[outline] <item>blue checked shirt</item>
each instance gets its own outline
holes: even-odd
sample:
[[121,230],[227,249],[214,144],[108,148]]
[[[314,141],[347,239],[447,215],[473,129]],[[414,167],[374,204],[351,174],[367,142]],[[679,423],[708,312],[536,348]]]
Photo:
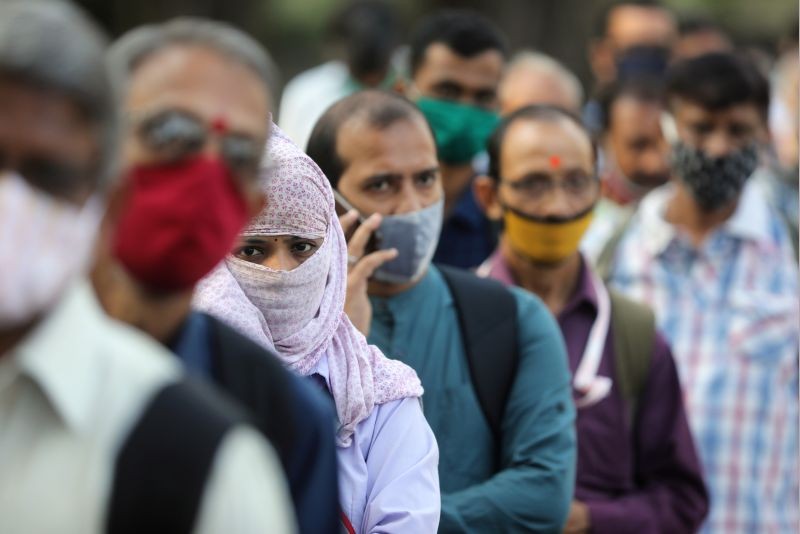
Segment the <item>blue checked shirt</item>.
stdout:
[[746,185],[735,214],[709,236],[699,249],[662,217],[673,188],[669,184],[646,196],[617,249],[610,282],[629,296],[650,304],[656,312],[659,326],[671,343],[684,389],[686,408],[701,457],[711,495],[711,511],[703,532],[733,534],[798,532],[798,355],[800,308],[798,304],[798,272],[785,225],[770,209],[762,191],[752,183]]

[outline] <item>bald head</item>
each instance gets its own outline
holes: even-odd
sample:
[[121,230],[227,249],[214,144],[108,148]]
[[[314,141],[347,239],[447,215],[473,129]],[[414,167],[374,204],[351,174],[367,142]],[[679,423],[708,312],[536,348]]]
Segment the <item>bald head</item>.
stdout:
[[501,113],[507,115],[525,106],[539,104],[555,106],[579,114],[583,99],[583,89],[577,77],[559,62],[547,55],[530,51],[520,53],[511,61],[501,82],[499,94]]

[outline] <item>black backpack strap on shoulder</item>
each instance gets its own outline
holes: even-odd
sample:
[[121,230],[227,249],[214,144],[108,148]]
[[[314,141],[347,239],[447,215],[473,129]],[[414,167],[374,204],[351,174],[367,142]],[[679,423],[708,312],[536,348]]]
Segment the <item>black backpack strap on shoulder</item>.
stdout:
[[456,307],[472,381],[481,407],[498,444],[502,435],[502,421],[507,401],[516,373],[518,359],[517,312],[516,300],[511,292],[497,281],[478,277],[470,272],[437,265],[448,285]]
[[650,365],[655,344],[656,328],[655,316],[650,307],[633,301],[613,290],[609,289],[615,357],[615,374],[618,386],[630,409],[630,421],[632,425],[635,421],[639,399],[645,388],[650,369]]
[[227,431],[241,419],[237,410],[206,387],[187,379],[166,386],[155,395],[125,440],[117,457],[106,525],[108,534],[132,534],[151,533],[188,534],[192,532],[208,476],[219,445]]

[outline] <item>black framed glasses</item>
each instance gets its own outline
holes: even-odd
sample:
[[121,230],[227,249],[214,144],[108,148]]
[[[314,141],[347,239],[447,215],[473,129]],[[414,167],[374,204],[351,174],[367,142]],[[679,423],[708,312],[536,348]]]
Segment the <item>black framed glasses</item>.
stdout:
[[192,156],[203,150],[210,138],[214,136],[219,139],[220,154],[223,160],[232,172],[240,178],[254,178],[258,175],[265,143],[252,135],[231,131],[223,124],[210,124],[202,118],[186,110],[168,109],[152,114],[134,122],[135,132],[142,144],[154,153],[157,159],[164,162],[177,162]]

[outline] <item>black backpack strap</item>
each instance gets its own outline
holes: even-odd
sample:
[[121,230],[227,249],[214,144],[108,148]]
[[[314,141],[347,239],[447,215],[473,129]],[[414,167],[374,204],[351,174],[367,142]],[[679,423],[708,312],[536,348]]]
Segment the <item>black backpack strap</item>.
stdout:
[[650,370],[650,366],[655,343],[656,325],[654,313],[648,306],[635,302],[613,290],[609,289],[611,304],[611,315],[615,357],[615,375],[619,389],[629,408],[629,421],[634,424],[637,412],[638,402],[644,390]]
[[209,472],[222,438],[233,425],[242,420],[237,410],[206,387],[187,379],[166,386],[155,395],[124,442],[117,457],[106,526],[107,534],[139,534],[143,533],[188,534],[192,532]]
[[278,359],[261,346],[211,315],[207,315],[211,332],[212,362],[212,374],[215,382],[232,398],[251,412],[254,423],[271,442],[285,467],[292,450],[295,446],[296,420],[292,415],[293,407],[290,402],[294,395],[290,389],[289,378],[289,371],[284,368]]
[[473,385],[481,407],[499,446],[502,433],[502,421],[506,405],[515,376],[518,362],[517,307],[515,298],[509,290],[497,281],[478,277],[470,272],[443,266],[437,266],[448,285],[455,304]]

